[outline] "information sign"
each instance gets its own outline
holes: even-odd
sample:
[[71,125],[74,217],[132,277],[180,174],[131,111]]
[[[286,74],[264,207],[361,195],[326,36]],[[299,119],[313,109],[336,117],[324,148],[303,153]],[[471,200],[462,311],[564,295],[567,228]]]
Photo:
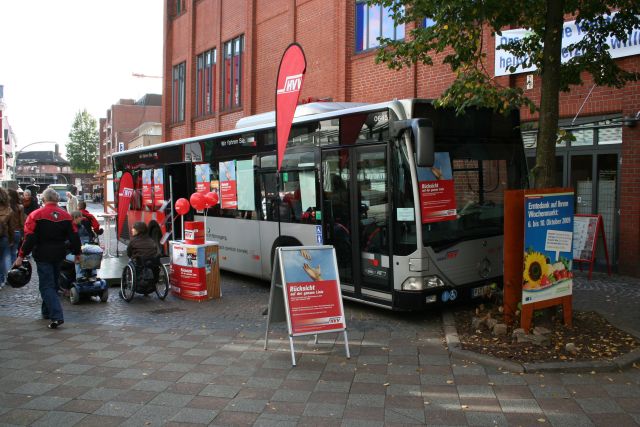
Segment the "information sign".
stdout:
[[422,223],[428,223],[457,219],[455,189],[449,152],[436,152],[434,164],[432,168],[419,168],[418,173]]
[[573,193],[551,193],[549,194],[526,194],[524,198],[524,211],[525,215],[524,224],[524,263],[522,297],[522,305],[572,295],[572,271],[573,207]]
[[345,318],[334,246],[302,246],[277,248],[273,269],[265,343],[267,349],[269,326],[272,321],[287,321],[291,349],[292,363],[295,367],[295,354],[293,344],[293,337],[298,336],[334,332],[343,332],[347,357],[349,358],[349,353]]

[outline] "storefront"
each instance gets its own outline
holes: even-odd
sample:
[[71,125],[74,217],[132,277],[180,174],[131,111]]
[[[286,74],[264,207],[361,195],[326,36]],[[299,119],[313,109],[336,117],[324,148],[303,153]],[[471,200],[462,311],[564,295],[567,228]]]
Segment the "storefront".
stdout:
[[[578,214],[598,214],[602,215],[607,245],[614,269],[617,264],[619,253],[618,247],[620,218],[620,177],[622,138],[622,118],[619,114],[560,121],[560,128],[567,131],[573,136],[573,140],[560,142],[556,147],[555,186],[573,188],[575,192],[574,211]],[[529,170],[535,165],[536,131],[536,123],[525,123],[523,127],[523,137]],[[597,267],[603,270],[605,262],[602,253],[603,249],[599,248]]]

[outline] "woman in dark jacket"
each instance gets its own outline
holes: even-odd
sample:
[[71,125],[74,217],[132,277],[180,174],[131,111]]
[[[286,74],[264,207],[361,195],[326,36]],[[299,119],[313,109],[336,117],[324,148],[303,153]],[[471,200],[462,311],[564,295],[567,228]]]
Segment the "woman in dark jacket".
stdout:
[[131,229],[131,239],[127,248],[127,256],[131,259],[135,260],[137,258],[151,258],[159,256],[160,252],[156,243],[148,234],[148,230],[147,225],[143,222],[136,222]]

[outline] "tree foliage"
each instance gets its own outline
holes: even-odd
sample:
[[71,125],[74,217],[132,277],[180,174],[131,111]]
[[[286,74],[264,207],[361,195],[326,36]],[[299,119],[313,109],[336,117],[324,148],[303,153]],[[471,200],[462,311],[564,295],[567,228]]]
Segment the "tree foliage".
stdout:
[[69,136],[70,141],[66,145],[67,156],[74,171],[87,173],[96,171],[98,166],[98,151],[99,135],[96,121],[85,109],[76,113]]
[[[376,60],[387,63],[390,68],[397,69],[417,63],[434,65],[434,59],[450,66],[455,78],[451,86],[443,92],[436,105],[454,107],[460,112],[469,107],[488,107],[500,112],[513,108],[525,107],[539,112],[538,149],[534,173],[537,187],[552,187],[559,114],[559,91],[570,91],[571,85],[581,84],[585,72],[591,75],[595,84],[621,88],[626,82],[640,80],[640,73],[624,70],[612,59],[607,48],[612,35],[622,42],[626,42],[632,30],[640,28],[640,3],[636,0],[605,1],[599,0],[453,0],[368,0],[368,4],[380,4],[389,8],[396,24],[418,23],[404,40],[380,39],[381,43]],[[528,28],[528,37],[512,41],[500,48],[522,59],[525,66],[536,65],[535,73],[542,76],[540,105],[536,105],[525,94],[522,88],[501,84],[493,75],[493,67],[487,67],[487,52],[494,50],[490,36],[499,36],[504,28]],[[571,16],[587,35],[578,42],[565,47],[582,53],[561,64],[563,23],[566,16]],[[424,17],[434,21],[433,25],[421,26]],[[613,11],[618,12],[612,17],[608,15]]]

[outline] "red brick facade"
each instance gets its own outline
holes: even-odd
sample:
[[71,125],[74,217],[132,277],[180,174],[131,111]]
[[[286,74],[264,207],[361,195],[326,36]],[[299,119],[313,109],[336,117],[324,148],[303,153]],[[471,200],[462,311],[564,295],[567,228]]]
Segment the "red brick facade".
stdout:
[[[307,71],[301,98],[330,99],[334,101],[373,102],[409,97],[436,98],[451,84],[453,77],[448,66],[437,64],[431,67],[419,65],[396,72],[374,62],[375,52],[355,53],[355,0],[272,0],[268,1],[246,0],[187,0],[184,12],[174,17],[174,0],[165,0],[164,98],[162,110],[163,136],[167,141],[229,129],[243,116],[274,110],[275,79],[280,58],[286,47],[293,41],[302,44],[307,60]],[[622,163],[620,173],[618,266],[622,273],[640,275],[640,124],[632,128],[623,126]],[[220,111],[222,53],[224,42],[244,34],[244,42],[241,109]],[[635,115],[640,109],[640,84],[633,84],[621,89],[595,87],[582,108],[580,117],[614,113],[622,117]],[[213,48],[217,49],[214,114],[204,117],[194,117],[196,55]],[[172,87],[172,67],[186,60],[186,88],[185,121],[178,123],[171,123]],[[575,116],[593,85],[587,78],[584,84],[561,96],[561,116],[566,119]],[[497,78],[501,84],[525,87],[526,74]],[[640,55],[620,60],[620,64],[630,70],[640,70]],[[493,68],[493,37],[486,35],[488,67]],[[537,77],[528,95],[538,102],[540,81]],[[523,121],[536,120],[527,111],[522,111]]]

